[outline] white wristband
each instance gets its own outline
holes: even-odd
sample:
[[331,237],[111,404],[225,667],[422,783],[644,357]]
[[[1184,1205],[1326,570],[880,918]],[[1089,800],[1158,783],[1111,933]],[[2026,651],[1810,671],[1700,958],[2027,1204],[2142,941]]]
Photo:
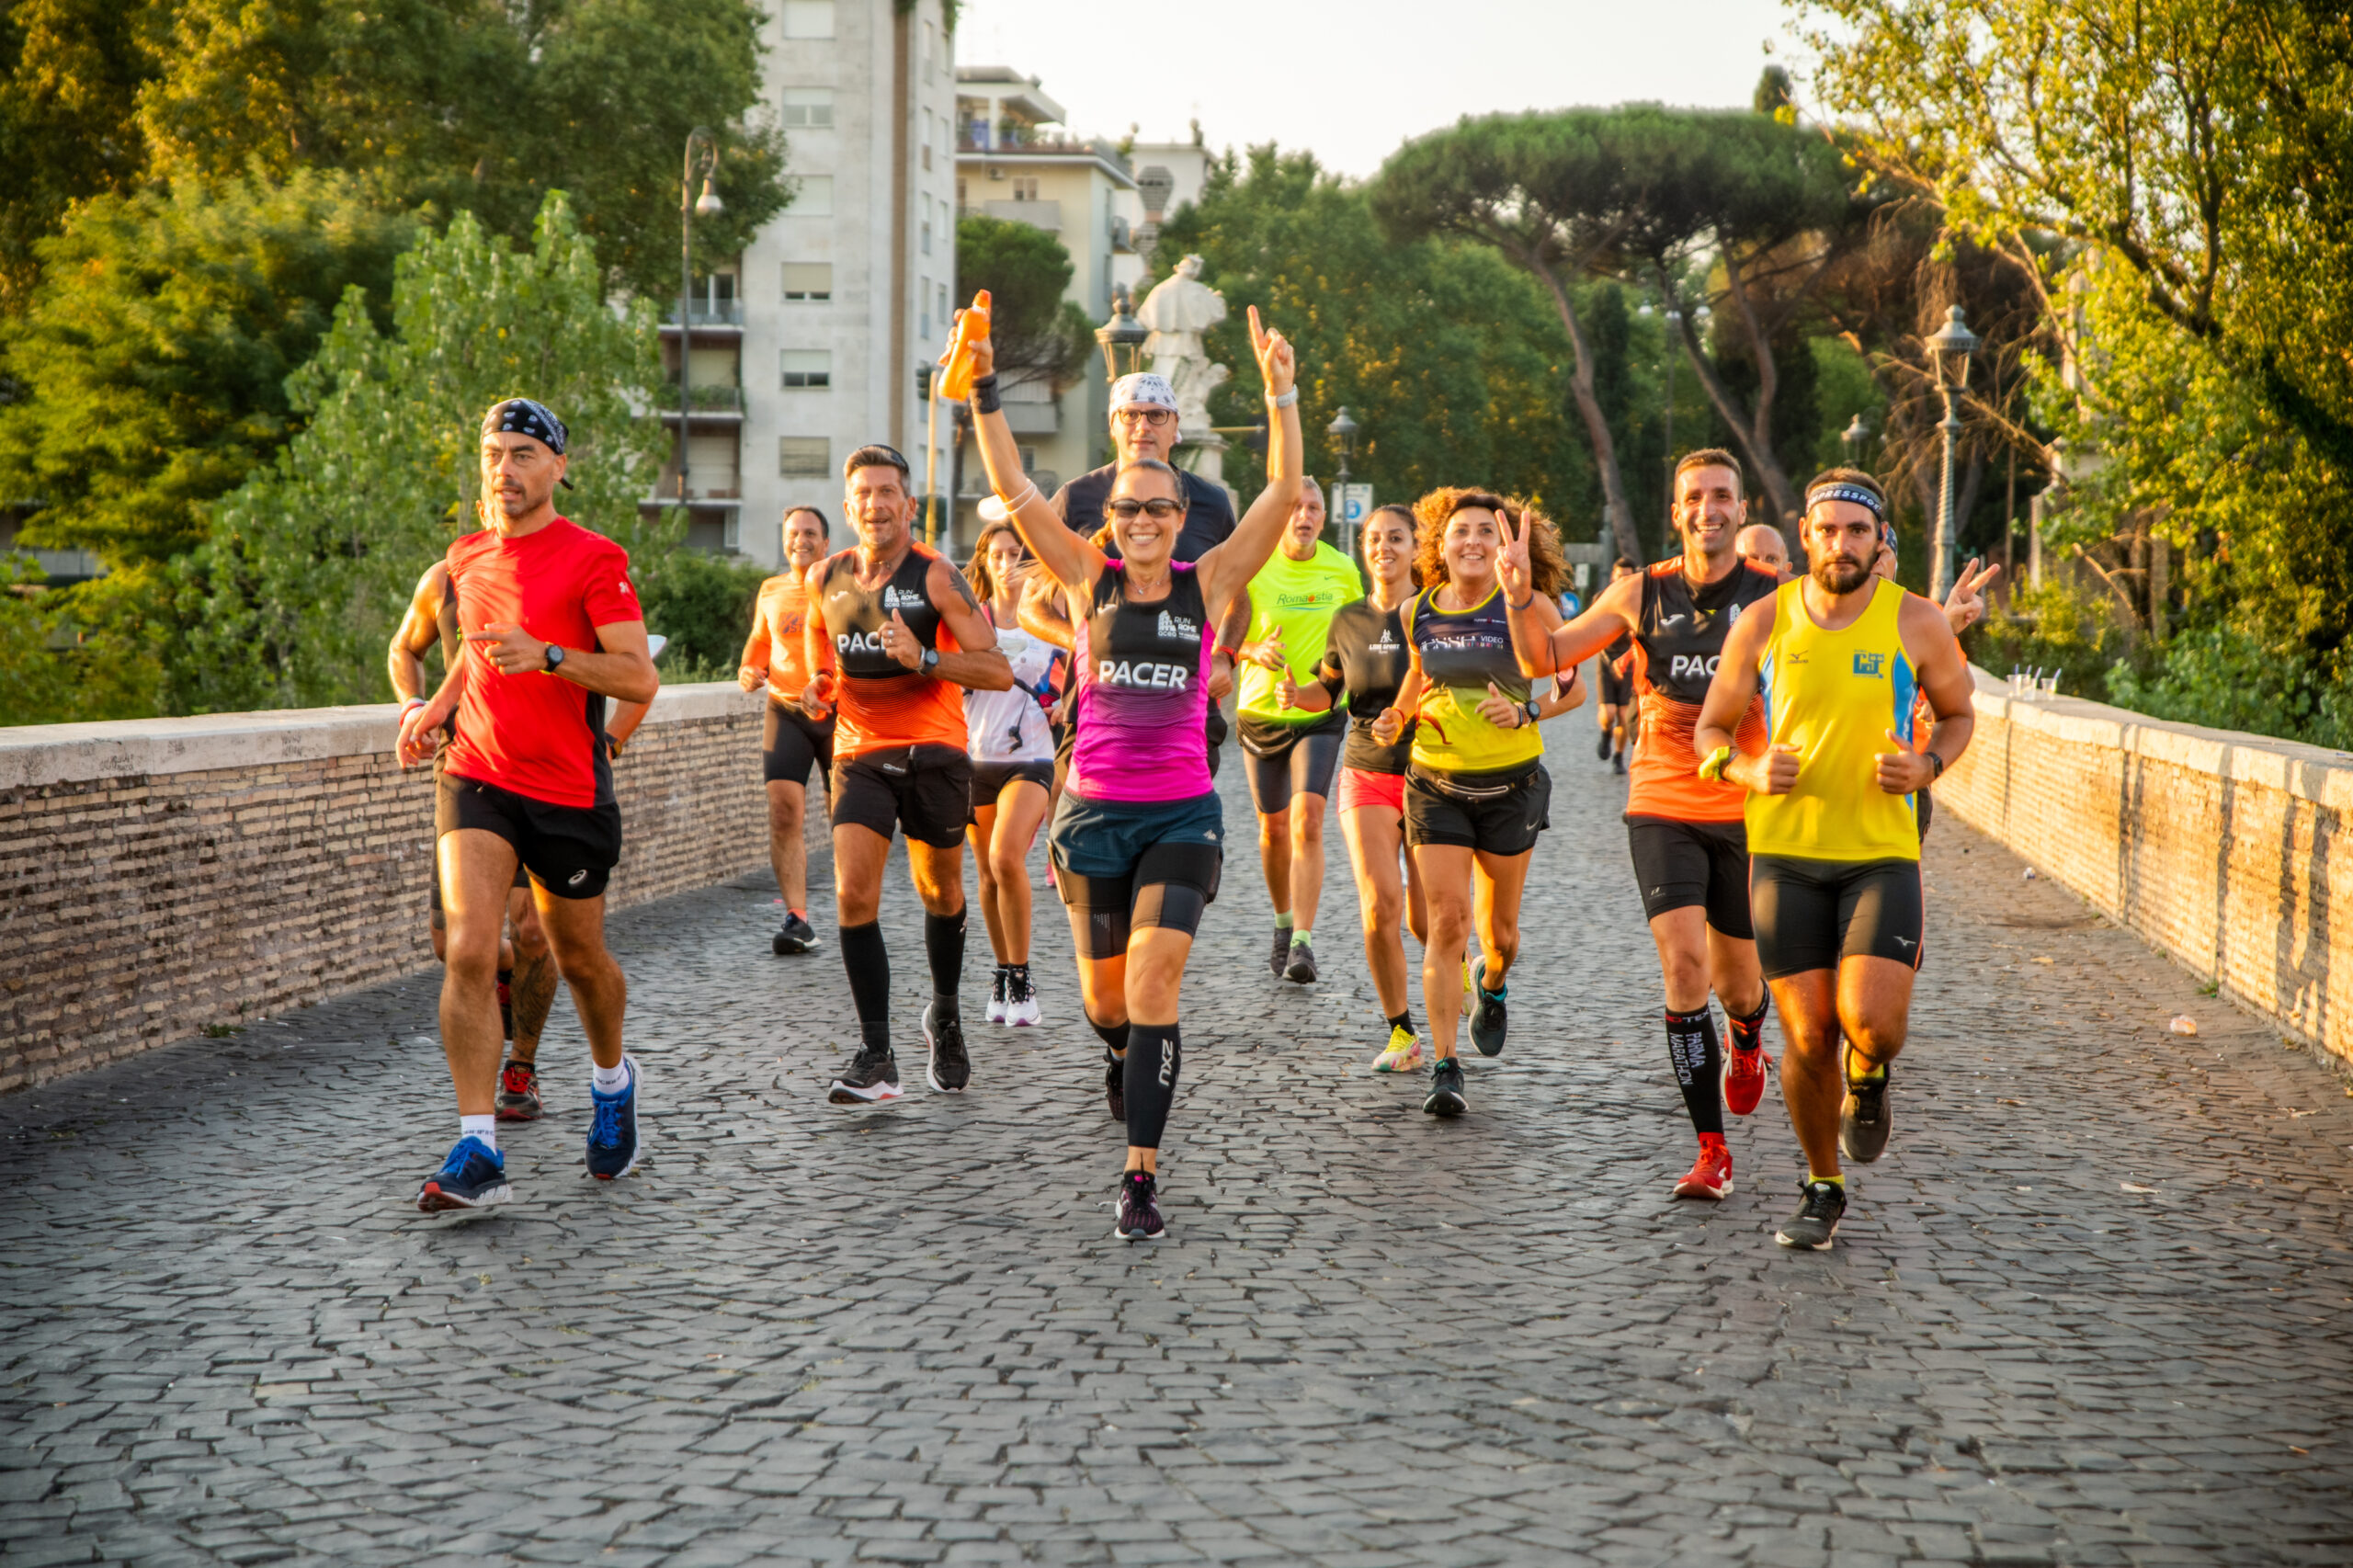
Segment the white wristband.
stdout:
[[1266,401],[1269,407],[1276,409],[1289,408],[1297,403],[1300,397],[1300,390],[1295,384],[1292,388],[1279,396],[1271,393],[1266,394]]
[[1022,492],[1010,498],[1000,496],[999,501],[1008,514],[1016,511],[1029,501],[1038,497],[1039,493],[1034,481],[1027,481]]
[[429,706],[429,700],[420,696],[412,695],[404,699],[402,705],[403,717],[409,707]]

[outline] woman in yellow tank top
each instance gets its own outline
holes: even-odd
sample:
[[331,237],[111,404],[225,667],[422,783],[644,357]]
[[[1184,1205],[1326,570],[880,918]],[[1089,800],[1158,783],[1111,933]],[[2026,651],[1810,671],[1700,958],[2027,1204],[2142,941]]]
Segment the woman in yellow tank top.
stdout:
[[[1809,485],[1802,535],[1809,572],[1776,593],[1772,616],[1748,614],[1733,624],[1695,731],[1701,774],[1745,786],[1752,909],[1758,957],[1784,1028],[1783,1096],[1809,1167],[1801,1210],[1776,1235],[1784,1246],[1828,1249],[1847,1201],[1839,1154],[1868,1164],[1883,1151],[1890,1128],[1888,1064],[1904,1046],[1913,982],[1925,936],[1915,796],[1963,753],[1973,727],[1971,678],[1952,631],[1934,603],[1870,575],[1888,507],[1875,480],[1853,470],[1829,470]],[[1736,752],[1733,731],[1761,690],[1772,743],[1761,756]],[[1915,698],[1925,692],[1936,721],[1931,744],[1916,753],[1911,741]]]

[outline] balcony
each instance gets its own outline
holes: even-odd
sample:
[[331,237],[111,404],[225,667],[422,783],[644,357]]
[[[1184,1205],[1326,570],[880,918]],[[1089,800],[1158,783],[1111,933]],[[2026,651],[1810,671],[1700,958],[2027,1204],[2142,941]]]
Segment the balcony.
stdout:
[[[735,426],[741,425],[745,412],[743,388],[733,385],[696,383],[689,388],[688,426]],[[680,392],[676,382],[669,382],[663,389],[660,403],[661,415],[667,421],[676,420]]]
[[1087,157],[1098,160],[1123,177],[1131,177],[1129,162],[1115,142],[1106,138],[1079,139],[1063,136],[1048,136],[1011,123],[999,126],[993,138],[986,124],[967,121],[959,128],[958,153],[964,155],[983,155],[1015,162],[1026,157]]
[[[739,300],[697,300],[688,308],[688,324],[692,337],[707,340],[730,340],[740,338],[743,329],[743,308]],[[661,330],[665,336],[677,335],[679,329],[677,306],[672,304],[661,323]]]

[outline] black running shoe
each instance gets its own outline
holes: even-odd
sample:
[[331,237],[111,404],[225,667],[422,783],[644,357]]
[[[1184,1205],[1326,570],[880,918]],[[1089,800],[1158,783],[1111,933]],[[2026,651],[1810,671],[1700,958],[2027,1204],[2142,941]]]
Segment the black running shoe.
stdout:
[[1483,955],[1472,966],[1473,1000],[1469,1027],[1472,1041],[1482,1055],[1492,1058],[1501,1054],[1506,1044],[1507,984],[1500,990],[1490,992],[1483,986],[1484,962]]
[[893,1053],[888,1046],[862,1048],[833,1085],[828,1097],[832,1103],[846,1105],[881,1103],[901,1098],[903,1092]]
[[926,1078],[934,1092],[955,1093],[965,1090],[971,1079],[971,1064],[959,1018],[937,1019],[938,1003],[926,1004],[922,1021],[922,1029],[929,1052]]
[[1467,1109],[1463,1075],[1459,1061],[1451,1056],[1438,1060],[1433,1066],[1429,1091],[1423,1108],[1427,1113],[1441,1117],[1460,1116]]
[[1290,944],[1288,962],[1283,978],[1297,983],[1313,983],[1319,979],[1311,941],[1295,938]]
[[1883,1153],[1892,1131],[1892,1115],[1887,1096],[1892,1069],[1884,1069],[1876,1079],[1847,1079],[1840,1125],[1840,1149],[1846,1159],[1861,1165],[1876,1162]]
[[1156,1183],[1153,1174],[1141,1171],[1125,1172],[1121,1185],[1115,1237],[1127,1241],[1157,1241],[1165,1237],[1165,1224],[1156,1204]]
[[1612,756],[1612,771],[1614,775],[1624,776],[1627,770],[1624,755],[1621,751]]
[[772,952],[779,956],[802,954],[813,950],[816,945],[818,936],[810,922],[801,915],[789,911],[781,926],[772,938]]
[[1783,1246],[1795,1249],[1829,1250],[1847,1202],[1843,1183],[1826,1181],[1810,1181],[1802,1185],[1802,1203],[1797,1214],[1779,1228],[1775,1238]]
[[535,1066],[533,1062],[508,1061],[502,1068],[494,1108],[496,1118],[504,1121],[528,1121],[540,1119],[543,1108],[536,1079]]
[[1599,734],[1597,746],[1597,759],[1608,761],[1611,755],[1613,736],[1609,730],[1604,728]]
[[503,1165],[503,1154],[489,1148],[478,1139],[470,1136],[461,1138],[450,1151],[442,1168],[421,1186],[416,1200],[419,1210],[429,1213],[482,1207],[509,1200],[512,1193]]
[[1289,963],[1292,932],[1292,927],[1278,926],[1275,929],[1269,960],[1270,971],[1278,980],[1284,978]]
[[1111,1119],[1124,1125],[1125,1119],[1124,1083],[1125,1062],[1123,1058],[1113,1055],[1107,1046],[1104,1055],[1106,1064],[1105,1082],[1108,1112]]

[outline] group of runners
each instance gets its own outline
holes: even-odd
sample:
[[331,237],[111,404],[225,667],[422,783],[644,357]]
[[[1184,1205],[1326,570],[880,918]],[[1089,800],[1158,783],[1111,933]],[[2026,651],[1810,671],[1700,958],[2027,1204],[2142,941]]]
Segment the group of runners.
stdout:
[[[1265,489],[1237,519],[1225,491],[1170,464],[1176,398],[1157,375],[1123,377],[1112,392],[1114,461],[1044,497],[1024,473],[983,335],[971,345],[972,430],[994,494],[965,571],[918,540],[907,460],[872,444],[845,461],[845,510],[857,543],[829,554],[824,513],[802,506],[782,519],[786,569],[762,586],[737,677],[767,697],[763,748],[781,956],[816,949],[802,842],[811,768],[829,795],[837,938],[861,1034],[829,1096],[865,1105],[902,1096],[879,902],[892,838],[905,836],[932,992],[919,1021],[930,1088],[961,1093],[974,1071],[961,1013],[969,840],[995,966],[986,1019],[1021,1028],[1045,1015],[1030,966],[1030,850],[1040,825],[1076,949],[1078,1005],[1102,1043],[1105,1102],[1127,1140],[1116,1235],[1161,1237],[1156,1165],[1182,1071],[1182,981],[1201,918],[1220,890],[1227,831],[1213,777],[1233,686],[1274,924],[1268,966],[1285,983],[1313,983],[1326,806],[1336,807],[1358,885],[1365,959],[1386,1018],[1373,1072],[1421,1071],[1404,934],[1421,941],[1429,1114],[1469,1108],[1457,1036],[1488,1057],[1505,1051],[1521,901],[1552,795],[1540,724],[1585,702],[1584,664],[1600,658],[1602,754],[1626,772],[1629,851],[1660,963],[1667,1051],[1700,1148],[1676,1195],[1720,1199],[1733,1189],[1723,1119],[1762,1101],[1768,997],[1783,1020],[1783,1093],[1809,1171],[1782,1244],[1827,1248],[1846,1205],[1840,1160],[1875,1160],[1892,1125],[1888,1089],[1925,937],[1918,858],[1927,790],[1970,740],[1970,684],[1954,633],[1978,608],[1974,573],[1942,609],[1896,586],[1886,496],[1868,474],[1833,469],[1807,489],[1799,576],[1777,529],[1749,525],[1739,462],[1715,449],[1686,455],[1674,475],[1680,555],[1642,570],[1624,561],[1588,609],[1563,615],[1567,569],[1554,528],[1529,505],[1478,488],[1446,488],[1365,520],[1360,565],[1322,541],[1323,495],[1303,474],[1293,351],[1252,312],[1249,330],[1269,414]],[[607,1180],[634,1166],[641,1068],[620,1043],[626,985],[602,943],[602,894],[620,847],[609,764],[657,682],[620,549],[555,514],[566,436],[552,412],[518,398],[483,420],[484,525],[426,575],[392,651],[404,761],[437,763],[437,949],[447,957],[441,1027],[460,1111],[460,1138],[417,1198],[427,1211],[507,1199],[496,1121],[537,1117],[536,1044],[559,973],[571,986],[595,1060],[585,1166]],[[421,657],[438,640],[448,673],[428,697]],[[606,703],[635,705],[614,735]]]

